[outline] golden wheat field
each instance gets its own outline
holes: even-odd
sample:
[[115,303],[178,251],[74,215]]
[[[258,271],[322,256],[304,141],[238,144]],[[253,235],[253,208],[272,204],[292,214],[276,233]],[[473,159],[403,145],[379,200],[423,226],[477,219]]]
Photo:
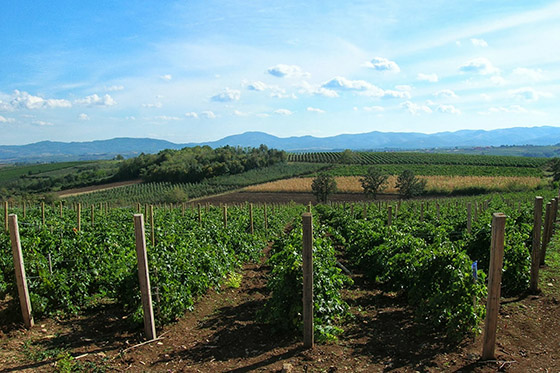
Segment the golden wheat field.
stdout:
[[[517,177],[495,176],[418,176],[422,179],[426,179],[427,183],[426,188],[428,192],[451,192],[456,189],[475,188],[483,188],[490,191],[499,191],[510,190],[531,189],[535,188],[543,183],[543,179],[536,177]],[[291,178],[247,187],[243,190],[254,192],[310,192],[313,178]],[[339,191],[347,193],[361,193],[363,190],[361,185],[359,176],[347,176],[343,177],[335,177]],[[383,193],[397,193],[396,185],[397,176],[389,176],[388,182],[388,186]]]

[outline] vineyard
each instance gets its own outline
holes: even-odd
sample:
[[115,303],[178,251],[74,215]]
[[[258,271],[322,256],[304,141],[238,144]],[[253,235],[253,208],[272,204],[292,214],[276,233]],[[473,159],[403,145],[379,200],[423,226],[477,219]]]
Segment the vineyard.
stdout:
[[[74,317],[100,302],[109,302],[122,312],[131,330],[138,330],[143,318],[136,260],[133,213],[143,212],[146,218],[147,251],[155,320],[159,331],[177,322],[188,312],[196,312],[200,299],[211,289],[226,289],[239,286],[244,265],[265,260],[270,270],[266,278],[266,297],[260,311],[253,315],[255,320],[277,335],[299,335],[304,327],[302,317],[302,232],[301,215],[308,207],[301,205],[257,205],[219,206],[184,204],[153,207],[138,204],[133,208],[109,208],[106,203],[29,206],[9,206],[4,215],[17,214],[33,315],[38,320],[50,317]],[[313,207],[313,294],[315,339],[320,342],[343,340],[356,311],[346,294],[356,287],[351,272],[362,273],[365,280],[360,286],[396,296],[405,301],[420,329],[435,331],[452,345],[478,333],[485,315],[486,281],[490,260],[491,218],[493,212],[499,211],[507,214],[502,289],[503,296],[519,296],[527,291],[530,279],[534,194],[518,194],[473,198],[323,205]],[[0,235],[0,298],[16,311],[18,297],[9,235],[4,230]],[[552,191],[540,191],[547,202],[553,195]]]

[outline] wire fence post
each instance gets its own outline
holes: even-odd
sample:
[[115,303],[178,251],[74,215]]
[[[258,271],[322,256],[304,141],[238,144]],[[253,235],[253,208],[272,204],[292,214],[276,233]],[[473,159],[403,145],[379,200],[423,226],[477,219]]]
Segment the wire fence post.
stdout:
[[34,325],[34,321],[32,313],[32,309],[27,285],[26,276],[19,232],[17,217],[14,213],[9,216],[9,227],[15,271],[17,285],[20,304],[23,320],[26,327],[30,328]]
[[542,217],[543,197],[537,196],[534,203],[534,223],[532,244],[531,261],[530,284],[530,291],[534,293],[538,292],[538,286],[539,268],[540,260],[539,253],[540,255],[541,235]]
[[302,215],[303,231],[303,313],[303,318],[304,328],[303,332],[304,346],[306,348],[313,348],[314,344],[313,308],[313,257],[312,253],[313,249],[313,236],[312,217],[311,213],[307,212]]
[[483,343],[482,360],[488,360],[495,359],[495,349],[497,322],[500,303],[501,284],[504,249],[504,242],[506,215],[502,213],[494,213],[492,220],[491,253],[488,280],[488,293],[486,310],[487,310],[484,328]]
[[143,214],[134,214],[135,235],[137,259],[138,261],[138,273],[141,292],[145,333],[148,340],[156,339],[156,334],[150,284],[146,246]]

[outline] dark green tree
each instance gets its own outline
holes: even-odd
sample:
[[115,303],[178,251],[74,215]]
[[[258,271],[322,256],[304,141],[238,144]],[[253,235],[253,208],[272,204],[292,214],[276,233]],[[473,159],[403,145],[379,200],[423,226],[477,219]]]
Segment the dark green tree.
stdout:
[[415,176],[413,171],[409,170],[405,170],[398,176],[397,180],[396,187],[399,191],[400,196],[407,199],[424,193],[426,185],[426,179],[420,179]]
[[553,182],[560,181],[560,158],[554,158],[549,161],[547,165],[548,167],[548,171],[552,173]]
[[318,202],[326,203],[330,195],[337,192],[337,185],[334,177],[325,173],[320,173],[312,182],[311,186],[313,195],[316,197]]
[[361,184],[365,195],[374,199],[376,198],[377,194],[382,191],[387,187],[387,183],[388,175],[383,174],[378,168],[374,167],[370,167],[366,175],[360,179]]

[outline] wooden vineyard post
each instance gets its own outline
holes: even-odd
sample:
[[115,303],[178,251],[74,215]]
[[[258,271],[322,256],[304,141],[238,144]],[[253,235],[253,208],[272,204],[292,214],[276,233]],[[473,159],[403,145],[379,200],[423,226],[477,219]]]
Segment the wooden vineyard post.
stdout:
[[95,206],[93,205],[91,205],[91,227],[94,227],[95,223]]
[[252,235],[254,234],[254,230],[253,213],[253,205],[252,202],[249,206],[250,224],[250,234]]
[[436,213],[437,219],[439,222],[440,218],[440,207],[439,203],[436,203]]
[[42,225],[45,225],[45,203],[43,202],[41,202],[41,211],[42,221]]
[[17,217],[14,213],[9,216],[9,227],[15,271],[15,272],[20,304],[24,323],[27,328],[31,328],[34,324],[34,320],[32,315],[32,311],[26,279],[26,276],[19,232]]
[[227,205],[224,204],[223,209],[223,222],[224,228],[227,228],[227,223],[228,225],[227,218]]
[[303,231],[303,315],[303,329],[304,348],[313,348],[314,346],[313,304],[313,257],[312,253],[313,249],[313,237],[312,214],[308,212],[302,215]]
[[388,212],[387,225],[390,226],[391,226],[392,222],[392,206],[388,206]]
[[155,246],[155,236],[154,217],[154,210],[153,205],[150,205],[149,211],[150,213],[150,224],[151,234],[150,239],[151,237],[151,242],[152,246]]
[[[307,206],[307,212],[310,213],[311,213],[312,208],[312,204],[311,201],[310,201]],[[344,206],[344,209],[346,209],[346,206]]]
[[135,235],[137,259],[138,261],[138,272],[144,318],[144,327],[146,336],[148,340],[152,340],[156,338],[155,326],[151,292],[148,266],[144,225],[143,214],[134,214]]
[[492,220],[491,253],[488,280],[488,293],[486,310],[487,310],[484,328],[482,358],[482,360],[490,360],[495,359],[495,349],[497,322],[500,300],[501,284],[504,249],[504,242],[506,215],[502,213],[494,213]]
[[199,202],[198,207],[198,218],[199,226],[203,225],[202,224],[202,223],[201,206]]
[[182,216],[186,215],[185,214],[185,209],[186,207],[184,201],[182,204]]
[[4,216],[5,230],[7,233],[9,229],[8,216],[8,203],[6,200],[4,203]]
[[77,230],[80,231],[81,229],[81,203],[78,203],[77,208]]
[[475,222],[478,221],[478,202],[475,201],[474,214],[474,220]]
[[472,215],[471,211],[472,209],[470,201],[468,204],[467,202],[467,232],[470,234],[472,230]]
[[266,232],[268,230],[268,226],[267,211],[267,205],[265,202],[264,207],[264,212],[263,210],[264,219],[264,228]]
[[540,253],[541,235],[542,215],[543,197],[538,196],[535,197],[534,210],[534,224],[532,245],[531,262],[530,290],[533,294],[538,292],[538,279],[539,275]]
[[142,213],[141,212],[141,207],[140,203],[137,203],[137,207],[136,209],[138,214]]
[[552,205],[549,201],[546,206],[544,225],[541,250],[540,255],[539,262],[540,266],[545,264],[546,249],[547,249],[549,233],[551,225],[550,223],[551,217],[551,213]]

